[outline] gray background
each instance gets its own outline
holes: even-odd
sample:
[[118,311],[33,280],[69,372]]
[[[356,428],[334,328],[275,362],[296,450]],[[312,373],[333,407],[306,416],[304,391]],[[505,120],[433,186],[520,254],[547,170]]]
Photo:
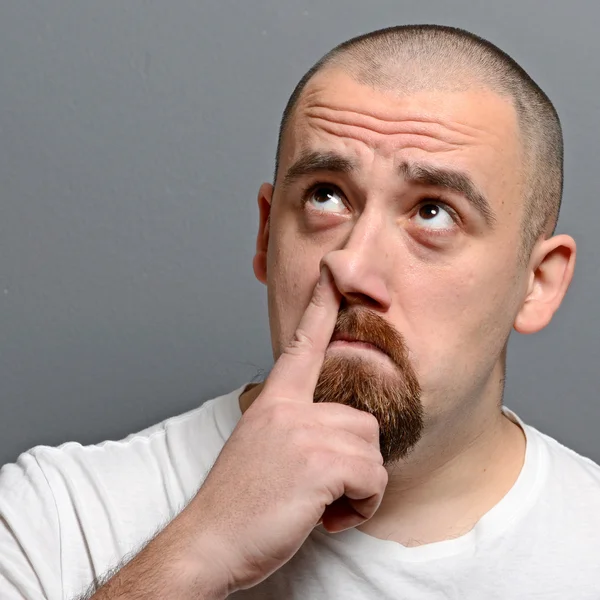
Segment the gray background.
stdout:
[[574,235],[580,244],[576,280],[555,321],[540,335],[512,339],[506,403],[527,420],[582,453],[600,461],[598,386],[600,343],[598,316],[600,207],[597,162],[600,155],[600,43],[597,0],[410,1],[154,0],[0,0],[0,464],[35,444],[55,444],[74,439],[87,443],[123,436],[240,385],[271,365],[265,289],[253,279],[251,264],[257,220],[255,198],[260,182],[271,178],[278,117],[293,86],[306,69],[331,46],[358,33],[398,23],[431,22],[461,26],[490,39],[516,58],[553,99],[563,120],[567,148],[565,201],[559,229]]

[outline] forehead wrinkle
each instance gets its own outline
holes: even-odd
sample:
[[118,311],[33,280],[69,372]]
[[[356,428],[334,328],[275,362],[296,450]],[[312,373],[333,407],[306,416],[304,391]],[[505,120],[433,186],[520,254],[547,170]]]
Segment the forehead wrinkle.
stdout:
[[[455,93],[442,90],[439,94],[434,90],[417,94],[370,90],[368,108],[362,108],[354,102],[352,92],[355,86],[365,87],[339,73],[332,73],[337,81],[341,75],[340,85],[335,85],[330,76],[325,81],[319,75],[307,86],[299,100],[292,118],[308,119],[317,122],[319,127],[335,135],[344,135],[344,128],[354,136],[359,136],[362,141],[381,135],[392,137],[396,135],[422,137],[415,146],[420,147],[427,138],[445,146],[434,150],[446,151],[469,145],[483,145],[504,146],[504,131],[491,126],[496,120],[493,116],[497,110],[514,112],[514,106],[504,98],[488,89],[468,89]],[[487,112],[493,112],[485,123],[470,123],[464,122],[468,117],[463,108],[465,92],[469,97],[469,103],[475,106],[487,105]],[[423,95],[423,101],[419,101],[419,95]]]
[[305,116],[310,120],[319,122],[322,128],[333,132],[346,128],[357,130],[362,130],[369,134],[383,135],[387,137],[406,135],[411,135],[431,138],[443,143],[454,146],[463,146],[474,142],[473,136],[450,128],[439,120],[412,117],[403,119],[381,119],[368,114],[353,110],[334,109],[329,107],[322,106],[308,108],[303,111]]
[[301,126],[302,119],[309,126],[334,136],[352,138],[362,142],[373,148],[388,146],[397,150],[412,147],[434,152],[451,152],[478,146],[487,146],[496,147],[502,145],[498,141],[500,134],[464,123],[448,122],[448,119],[436,118],[427,118],[411,110],[407,118],[399,119],[373,117],[371,114],[355,110],[347,110],[314,103],[310,107],[305,107],[296,114],[297,124]]
[[490,132],[465,123],[453,122],[437,117],[415,113],[403,118],[379,115],[348,108],[335,108],[331,106],[319,105],[313,105],[305,108],[303,112],[309,118],[328,121],[334,123],[365,128],[381,134],[390,135],[408,133],[427,135],[443,134],[445,129],[448,133],[457,135],[451,142],[459,145],[466,144],[469,140],[459,138],[472,138],[480,134],[490,134]]
[[442,140],[431,132],[418,131],[386,133],[379,132],[367,127],[353,124],[336,122],[328,119],[311,117],[308,121],[309,127],[333,136],[344,139],[351,139],[363,143],[372,150],[384,147],[392,148],[398,150],[412,147],[437,152],[449,152],[459,150],[468,143],[453,143]]

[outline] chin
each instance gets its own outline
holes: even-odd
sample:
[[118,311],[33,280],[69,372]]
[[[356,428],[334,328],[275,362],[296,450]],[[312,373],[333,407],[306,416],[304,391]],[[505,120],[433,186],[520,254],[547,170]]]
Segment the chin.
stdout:
[[315,391],[314,402],[337,402],[372,414],[377,418],[380,428],[380,447],[385,465],[394,462],[406,456],[422,436],[423,426],[423,408],[421,402],[421,390],[416,376],[412,371],[374,357],[367,358],[344,350],[340,352],[333,350],[326,355]]

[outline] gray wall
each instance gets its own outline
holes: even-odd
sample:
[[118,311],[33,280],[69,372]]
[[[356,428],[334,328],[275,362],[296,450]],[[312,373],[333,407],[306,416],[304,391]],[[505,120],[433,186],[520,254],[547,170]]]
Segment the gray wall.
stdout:
[[431,22],[462,26],[489,38],[518,59],[555,101],[564,123],[567,149],[565,203],[559,229],[577,237],[580,254],[575,282],[555,321],[539,336],[512,339],[506,402],[524,418],[579,451],[599,460],[600,323],[598,319],[600,206],[597,162],[600,155],[600,37],[597,30],[600,7],[596,0],[408,1],[162,0],[52,0],[0,0],[0,464],[35,444],[56,444],[73,439],[88,443],[122,436],[236,387],[270,366],[265,289],[253,280],[251,261],[256,226],[255,197],[260,182],[271,177],[278,117],[296,80],[324,51],[352,35],[396,23]]

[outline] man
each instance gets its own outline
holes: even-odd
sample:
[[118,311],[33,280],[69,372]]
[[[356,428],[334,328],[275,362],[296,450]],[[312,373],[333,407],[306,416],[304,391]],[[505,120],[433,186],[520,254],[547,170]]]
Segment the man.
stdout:
[[260,221],[253,271],[267,287],[275,366],[264,384],[243,388],[125,440],[86,447],[71,443],[55,448],[36,448],[3,469],[0,484],[0,589],[2,598],[52,599],[221,598],[323,598],[600,599],[600,467],[526,425],[502,405],[506,348],[509,332],[536,333],[548,324],[572,281],[576,244],[568,235],[553,235],[562,193],[562,136],[558,117],[548,98],[515,62],[491,44],[462,30],[433,26],[406,26],[379,31],[346,42],[328,54],[300,81],[282,119],[274,185],[264,183],[258,194]]

